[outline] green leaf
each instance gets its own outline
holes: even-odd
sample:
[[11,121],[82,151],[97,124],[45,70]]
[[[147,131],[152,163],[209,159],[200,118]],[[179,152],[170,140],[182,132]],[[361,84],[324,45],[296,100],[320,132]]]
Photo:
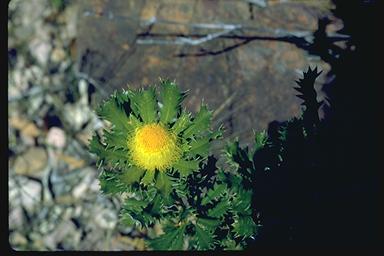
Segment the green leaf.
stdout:
[[183,137],[185,138],[189,138],[194,135],[198,134],[209,129],[211,116],[212,116],[212,112],[208,110],[206,105],[202,105],[200,109],[193,121],[191,126],[188,127],[184,132]]
[[172,183],[170,178],[169,177],[166,173],[160,171],[158,174],[158,176],[156,182],[156,187],[165,195],[169,195],[171,191],[172,187]]
[[124,209],[130,211],[141,214],[143,209],[148,205],[148,202],[144,200],[138,200],[134,198],[127,198],[124,203],[123,206]]
[[125,212],[120,214],[120,219],[123,224],[130,227],[134,226],[135,227],[141,227],[141,225],[140,221],[136,220],[132,215],[127,212]]
[[149,241],[149,245],[155,250],[182,250],[183,248],[185,234],[184,236],[185,226],[186,225],[183,225],[177,228],[172,228],[159,237]]
[[154,199],[153,201],[153,205],[151,209],[151,212],[154,214],[160,214],[161,212],[161,210],[164,204],[163,196],[161,194],[157,194]]
[[208,210],[208,216],[216,218],[222,217],[229,209],[230,207],[229,202],[226,200],[224,200],[220,202],[213,208]]
[[209,203],[213,200],[218,198],[219,197],[224,193],[226,192],[227,188],[228,187],[224,184],[215,184],[213,189],[209,190],[207,193],[207,194],[202,200],[201,204],[204,205],[208,204]]
[[199,155],[204,157],[208,155],[209,153],[209,144],[210,138],[208,137],[204,137],[196,140],[192,140],[190,143],[190,148],[188,151],[188,155],[194,156],[195,155]]
[[256,234],[257,228],[257,226],[253,220],[252,217],[248,216],[238,216],[232,225],[233,226],[233,230],[235,233],[235,237],[242,237],[247,238],[252,236]]
[[155,171],[150,170],[146,170],[145,174],[141,181],[144,185],[149,185],[153,183],[154,181]]
[[119,149],[107,150],[105,146],[101,143],[97,135],[94,135],[91,140],[90,143],[90,153],[94,153],[98,156],[100,160],[104,160],[108,163],[114,167],[119,166],[122,170],[124,167],[125,169],[128,164],[128,151],[124,149]]
[[127,185],[130,185],[134,183],[135,182],[139,182],[140,179],[143,175],[145,171],[145,170],[135,166],[132,166],[127,169],[123,170],[124,171],[120,174],[120,178],[121,182]]
[[187,160],[181,159],[173,165],[174,168],[179,171],[182,176],[186,176],[188,175],[199,168],[199,161],[197,160]]
[[120,149],[127,149],[127,137],[128,133],[118,132],[114,131],[110,132],[111,131],[104,130],[104,134],[105,142],[107,146],[107,149],[111,148]]
[[124,110],[121,105],[117,104],[116,97],[112,96],[112,97],[103,103],[96,111],[99,116],[109,121],[114,125],[117,130],[119,130],[127,132],[131,132],[135,127],[131,126],[128,122],[128,118]]
[[252,213],[251,204],[252,195],[252,191],[250,190],[245,190],[240,188],[235,197],[233,201],[233,210],[237,211],[239,214],[244,215],[248,215]]
[[101,191],[106,194],[113,195],[117,193],[122,192],[120,187],[119,184],[118,174],[114,172],[109,172],[104,170],[100,173],[99,178],[99,182]]
[[214,232],[220,223],[220,220],[214,219],[200,218],[200,216],[197,220],[196,224],[198,225],[205,230],[211,234]]
[[198,249],[202,250],[206,250],[211,249],[213,241],[213,236],[206,230],[205,230],[197,225],[195,226],[196,230],[196,238]]
[[149,123],[156,122],[157,120],[157,104],[156,100],[155,87],[151,87],[146,90],[142,90],[138,95],[137,103],[139,110],[140,115],[143,120],[145,123]]
[[261,131],[263,132],[255,133],[255,146],[254,151],[256,151],[264,147],[267,141],[268,137],[266,132],[265,131]]
[[176,84],[168,80],[166,80],[161,82],[161,89],[160,94],[162,101],[163,106],[160,110],[160,121],[165,124],[170,123],[176,116],[180,108],[179,106],[182,100],[181,94],[179,89]]
[[189,126],[191,122],[190,121],[190,113],[188,113],[184,110],[178,118],[174,125],[172,127],[172,131],[177,135],[180,133]]

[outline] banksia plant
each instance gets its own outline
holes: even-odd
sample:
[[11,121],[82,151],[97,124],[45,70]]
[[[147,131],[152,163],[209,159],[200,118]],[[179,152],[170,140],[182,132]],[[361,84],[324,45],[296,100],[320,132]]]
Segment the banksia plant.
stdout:
[[194,249],[198,250],[217,249],[243,249],[245,239],[254,236],[256,226],[252,220],[252,212],[250,208],[251,192],[242,189],[241,174],[228,179],[230,174],[216,166],[217,159],[209,155],[209,146],[212,141],[221,137],[222,129],[211,131],[210,126],[212,112],[203,104],[194,117],[180,106],[187,93],[181,92],[176,84],[168,80],[161,80],[159,88],[151,87],[135,91],[127,90],[116,92],[96,110],[99,117],[110,122],[112,126],[100,135],[96,133],[90,143],[90,151],[98,156],[97,164],[101,170],[99,177],[101,189],[105,194],[112,195],[120,194],[124,201],[120,214],[120,221],[126,225],[149,228],[157,224],[162,226],[163,234],[148,241],[148,247],[158,250],[171,250]]

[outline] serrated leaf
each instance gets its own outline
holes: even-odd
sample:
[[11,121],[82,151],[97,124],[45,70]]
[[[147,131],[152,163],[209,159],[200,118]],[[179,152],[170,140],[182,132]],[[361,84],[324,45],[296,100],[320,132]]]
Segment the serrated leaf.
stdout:
[[178,112],[180,107],[179,106],[181,102],[182,99],[180,91],[176,84],[167,80],[166,81],[162,81],[160,94],[163,106],[160,110],[160,121],[165,124],[170,123],[176,116]]
[[128,133],[119,132],[113,131],[112,132],[110,131],[104,130],[104,134],[105,142],[107,146],[107,148],[126,149],[127,149],[127,137]]
[[211,249],[213,241],[213,238],[211,234],[197,225],[195,226],[196,230],[196,240],[198,248],[198,249],[202,250],[206,250]]
[[226,200],[224,200],[220,202],[213,208],[208,210],[208,216],[216,218],[222,217],[229,209],[230,207],[229,202]]
[[138,200],[134,198],[127,198],[124,203],[123,206],[124,209],[130,211],[137,213],[142,213],[142,211],[148,204],[148,202],[144,200]]
[[122,171],[121,175],[120,173],[120,178],[121,182],[127,185],[130,185],[134,183],[135,182],[139,182],[141,177],[144,175],[145,170],[135,166],[132,166]]
[[118,104],[115,97],[111,97],[111,98],[104,102],[96,111],[99,116],[111,122],[117,130],[121,130],[126,132],[130,132],[135,128],[128,124],[128,117],[121,105]]
[[101,191],[106,194],[113,195],[122,191],[120,191],[119,183],[118,174],[113,172],[109,172],[104,170],[104,171],[101,172],[99,176],[99,182]]
[[192,140],[190,143],[190,147],[188,150],[188,155],[195,156],[193,155],[207,156],[209,153],[209,144],[210,138],[208,137],[204,137],[196,140]]
[[199,217],[196,222],[196,225],[200,226],[201,228],[205,230],[211,234],[214,232],[220,223],[220,220],[214,219],[201,218]]
[[127,212],[123,212],[125,213],[120,214],[120,218],[122,223],[127,226],[132,227],[132,226],[136,227],[140,227],[141,225],[141,223],[137,220],[130,214]]
[[241,236],[245,238],[251,237],[251,236],[255,235],[257,230],[257,226],[253,220],[252,217],[248,216],[238,216],[232,225],[233,226],[233,230],[235,233],[235,237],[237,237]]
[[95,153],[99,158],[100,160],[104,160],[112,166],[115,167],[119,165],[120,169],[126,168],[128,164],[128,151],[124,149],[119,149],[107,150],[105,146],[101,144],[100,140],[99,139],[96,135],[94,135],[91,140],[89,145],[91,153]]
[[189,138],[194,135],[198,134],[204,131],[208,131],[208,130],[210,126],[210,120],[212,115],[211,111],[208,111],[207,107],[208,106],[205,105],[201,106],[199,111],[193,121],[191,125],[184,131],[183,136],[185,138]]
[[163,194],[164,195],[169,195],[171,191],[172,187],[172,182],[170,178],[167,174],[163,172],[159,172],[156,181],[156,186]]
[[251,214],[252,211],[251,210],[252,191],[250,190],[245,190],[241,188],[240,188],[235,197],[232,204],[233,204],[233,210],[238,212],[240,215]]
[[256,151],[264,147],[267,141],[268,137],[267,133],[264,131],[260,132],[255,134],[255,146],[254,150]]
[[153,183],[154,181],[155,171],[150,170],[146,170],[145,174],[141,181],[144,185],[149,185]]
[[210,189],[207,193],[207,194],[202,200],[201,204],[204,205],[208,204],[209,203],[213,200],[218,198],[220,196],[225,192],[226,192],[227,186],[224,184],[215,184],[213,189]]
[[172,127],[172,131],[177,135],[187,128],[190,124],[190,114],[185,111],[182,111],[181,115],[178,118],[175,123]]
[[180,159],[180,160],[176,162],[173,166],[175,169],[179,171],[182,176],[186,176],[190,174],[199,168],[199,161],[197,160],[188,160]]
[[181,227],[169,229],[167,232],[159,237],[149,241],[149,245],[155,250],[183,250],[185,225],[182,225]]
[[156,122],[157,120],[157,105],[156,98],[155,89],[156,88],[152,87],[145,90],[140,91],[137,97],[137,103],[140,115],[142,119],[145,123],[149,123]]
[[156,214],[160,214],[161,212],[161,210],[164,204],[163,196],[159,194],[157,194],[154,199],[153,201],[153,205],[151,211],[152,213]]

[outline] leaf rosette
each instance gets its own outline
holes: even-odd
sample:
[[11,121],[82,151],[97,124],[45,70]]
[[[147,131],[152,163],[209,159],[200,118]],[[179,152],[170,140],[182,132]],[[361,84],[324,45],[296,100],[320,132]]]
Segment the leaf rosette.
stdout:
[[98,155],[98,165],[104,167],[99,179],[102,190],[106,193],[126,192],[132,184],[137,184],[145,186],[153,185],[165,194],[170,194],[173,185],[194,172],[199,170],[200,165],[207,157],[209,153],[209,145],[212,140],[221,136],[221,130],[211,131],[210,126],[212,111],[208,110],[207,106],[202,104],[199,110],[195,116],[183,109],[181,105],[186,96],[186,92],[181,92],[176,83],[168,80],[160,80],[160,87],[151,86],[145,89],[115,91],[96,111],[99,117],[111,123],[111,129],[104,129],[101,136],[95,134],[90,143],[90,152]]

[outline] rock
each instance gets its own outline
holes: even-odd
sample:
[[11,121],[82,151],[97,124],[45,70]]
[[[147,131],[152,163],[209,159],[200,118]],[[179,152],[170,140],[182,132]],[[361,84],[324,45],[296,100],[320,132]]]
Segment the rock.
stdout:
[[42,188],[40,183],[36,181],[31,180],[27,180],[24,184],[21,184],[21,202],[24,207],[29,211],[33,211],[36,206],[41,203],[41,196]]
[[112,229],[116,226],[117,222],[117,217],[116,213],[108,209],[104,209],[102,210],[96,214],[95,219],[95,223],[100,227],[104,229]]
[[46,139],[46,143],[49,145],[59,149],[63,149],[65,147],[66,143],[66,136],[64,130],[60,129],[62,128],[55,127],[51,127],[48,132]]
[[64,49],[60,48],[54,48],[52,51],[51,55],[51,59],[53,62],[58,63],[64,60],[66,56],[66,51],[65,53]]
[[11,229],[18,230],[22,228],[24,224],[24,215],[21,207],[19,206],[11,210],[10,210],[8,219],[9,221],[9,229]]
[[16,174],[21,175],[25,175],[38,178],[41,178],[44,173],[46,169],[48,160],[46,151],[40,147],[31,147],[25,152],[19,156],[17,156],[15,161],[13,165],[13,169]]
[[42,66],[46,66],[47,63],[49,58],[50,53],[52,49],[52,48],[51,44],[47,41],[44,41],[40,39],[36,38],[30,43],[29,48],[30,52]]
[[83,125],[89,120],[90,116],[90,110],[79,104],[66,104],[64,107],[64,116],[69,123],[71,123],[72,127],[77,131],[80,130]]
[[27,245],[28,241],[25,236],[21,234],[22,233],[15,231],[17,232],[12,232],[9,238],[10,245],[14,248],[12,249],[18,250],[15,247]]
[[77,243],[80,239],[80,234],[75,234],[79,232],[77,232],[76,227],[73,223],[74,222],[67,220],[69,221],[63,221],[56,226],[56,227],[51,234],[47,235],[44,239],[44,243],[48,248],[52,249],[52,250],[57,248],[57,244],[67,239],[73,240],[73,245]]

